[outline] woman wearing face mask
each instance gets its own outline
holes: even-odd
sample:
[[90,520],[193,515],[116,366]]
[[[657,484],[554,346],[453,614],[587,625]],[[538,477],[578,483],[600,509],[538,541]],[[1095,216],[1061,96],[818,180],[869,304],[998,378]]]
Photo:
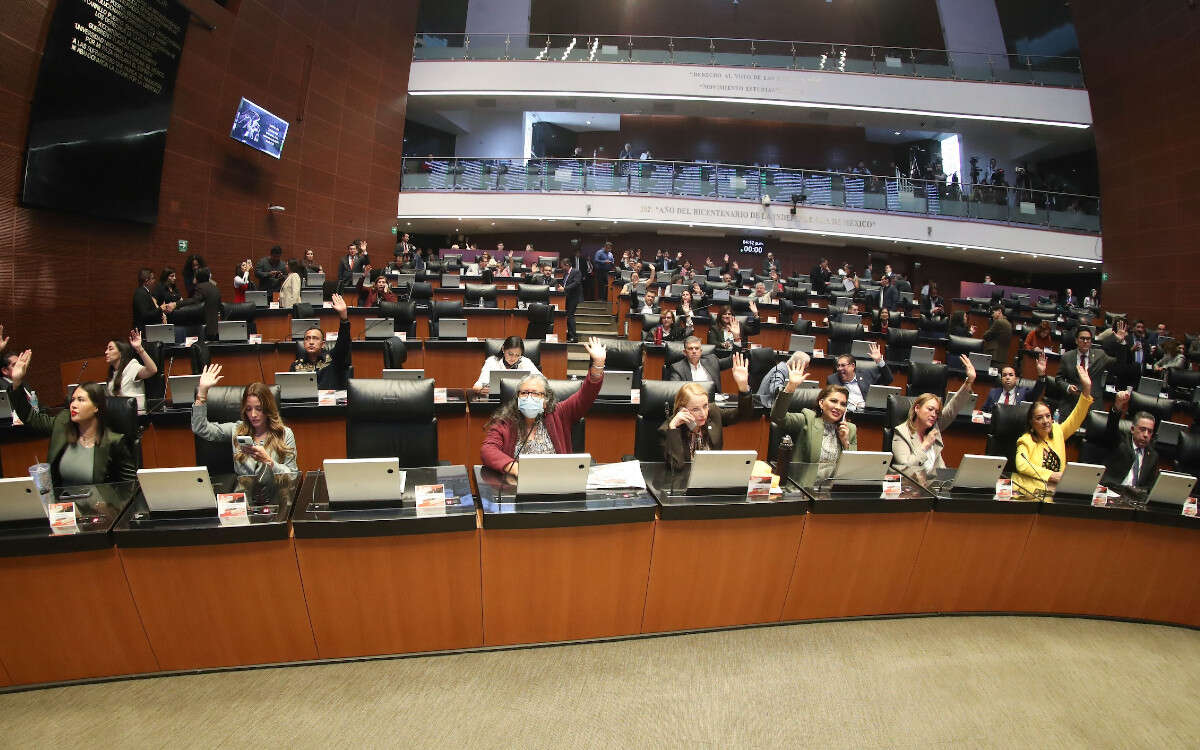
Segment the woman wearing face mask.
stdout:
[[1077,364],[1080,394],[1073,410],[1061,424],[1055,424],[1050,406],[1039,400],[1031,405],[1027,419],[1028,432],[1018,437],[1012,482],[1022,494],[1033,494],[1046,489],[1048,484],[1060,480],[1067,461],[1065,443],[1081,426],[1092,403],[1090,375],[1086,369]]
[[31,359],[31,350],[25,350],[11,365],[12,390],[10,394],[14,410],[30,431],[50,437],[47,459],[50,464],[52,481],[55,487],[129,481],[136,480],[137,465],[121,434],[104,428],[107,399],[104,385],[93,382],[79,384],[70,395],[68,407],[52,417],[43,411],[34,411],[29,402],[26,389],[21,387]]
[[222,379],[220,364],[212,364],[205,368],[198,383],[191,418],[193,432],[203,440],[214,442],[230,441],[233,453],[234,467],[238,476],[254,476],[268,478],[276,474],[292,474],[298,472],[296,444],[292,430],[284,425],[269,387],[259,381],[245,386],[241,402],[241,422],[213,423],[208,420],[206,403],[209,389]]
[[677,470],[692,460],[697,450],[723,450],[723,426],[752,417],[753,411],[746,358],[735,352],[731,372],[738,389],[738,401],[735,409],[710,405],[707,391],[704,385],[694,382],[685,383],[677,393],[674,404],[674,415],[659,427],[659,441],[665,459],[670,468]]
[[537,375],[541,374],[536,366],[531,360],[524,356],[524,340],[517,336],[509,336],[503,341],[500,354],[486,358],[479,375],[472,389],[477,395],[488,396],[490,388],[490,373],[495,370],[526,371]]
[[935,394],[925,393],[918,396],[911,407],[906,422],[895,426],[891,447],[893,454],[892,465],[898,470],[918,471],[930,477],[938,470],[946,467],[942,456],[943,444],[941,433],[953,423],[963,404],[970,395],[976,376],[975,369],[966,355],[959,355],[966,373],[966,381],[944,407],[941,398]]
[[779,395],[771,412],[771,422],[781,428],[784,434],[790,435],[794,442],[793,463],[820,463],[823,469],[832,469],[842,451],[857,451],[857,434],[855,425],[848,423],[846,419],[849,391],[842,385],[826,385],[818,394],[818,411],[807,409],[797,412],[789,411],[792,395],[805,378],[807,363],[798,361],[789,366],[788,381]]
[[481,447],[482,463],[496,471],[512,476],[518,476],[520,456],[535,454],[559,454],[572,452],[571,426],[588,412],[603,383],[606,350],[598,338],[592,338],[584,345],[592,362],[580,390],[559,404],[544,376],[537,374],[526,377],[519,384],[517,398],[500,407],[486,425],[486,434]]

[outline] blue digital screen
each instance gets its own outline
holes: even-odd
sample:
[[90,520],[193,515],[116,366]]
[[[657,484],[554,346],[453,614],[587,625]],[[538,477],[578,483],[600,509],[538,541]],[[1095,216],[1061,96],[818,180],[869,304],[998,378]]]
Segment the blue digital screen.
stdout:
[[289,123],[242,97],[237,112],[231,133],[233,139],[276,158],[280,158],[289,125]]

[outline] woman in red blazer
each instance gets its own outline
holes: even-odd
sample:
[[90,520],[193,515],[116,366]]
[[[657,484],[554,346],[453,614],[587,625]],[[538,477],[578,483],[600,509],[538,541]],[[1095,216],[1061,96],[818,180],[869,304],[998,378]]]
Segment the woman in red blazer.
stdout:
[[561,403],[557,402],[544,376],[531,375],[520,382],[516,399],[502,406],[486,425],[486,434],[481,447],[481,461],[493,470],[513,476],[518,476],[520,455],[534,454],[559,454],[571,452],[570,427],[589,411],[603,382],[606,351],[599,339],[593,337],[584,345],[591,359],[589,371],[579,391]]

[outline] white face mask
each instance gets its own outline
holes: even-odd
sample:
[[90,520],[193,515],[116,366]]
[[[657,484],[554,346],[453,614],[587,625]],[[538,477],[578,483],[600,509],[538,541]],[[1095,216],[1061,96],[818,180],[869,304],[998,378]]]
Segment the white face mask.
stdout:
[[518,398],[518,409],[526,418],[533,419],[541,415],[544,409],[544,400],[536,397],[522,396]]

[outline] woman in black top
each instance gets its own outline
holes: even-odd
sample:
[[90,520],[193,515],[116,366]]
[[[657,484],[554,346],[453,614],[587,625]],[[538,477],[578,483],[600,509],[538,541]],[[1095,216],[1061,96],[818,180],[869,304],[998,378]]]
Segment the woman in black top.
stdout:
[[971,337],[973,333],[973,328],[967,324],[965,311],[956,311],[951,316],[948,329],[949,335],[965,337]]
[[177,303],[182,299],[182,295],[178,289],[177,284],[177,275],[175,270],[172,266],[167,266],[161,271],[159,282],[154,291],[153,296],[160,306],[167,303]]

